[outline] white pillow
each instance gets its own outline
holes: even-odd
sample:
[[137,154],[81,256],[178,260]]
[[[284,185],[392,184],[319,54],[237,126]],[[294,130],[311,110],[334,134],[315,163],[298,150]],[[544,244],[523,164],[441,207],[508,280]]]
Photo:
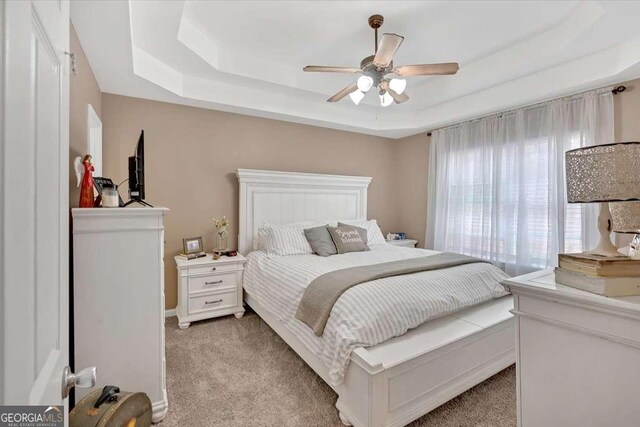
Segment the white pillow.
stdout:
[[363,228],[367,230],[367,245],[374,245],[385,244],[386,241],[375,219],[366,221],[358,220],[346,220],[338,221],[341,223],[354,226]]
[[304,254],[313,254],[313,251],[304,233],[304,229],[325,225],[324,223],[305,222],[290,224],[265,224],[259,228],[258,232],[259,238],[259,246],[263,246],[266,251],[268,256],[280,256]]

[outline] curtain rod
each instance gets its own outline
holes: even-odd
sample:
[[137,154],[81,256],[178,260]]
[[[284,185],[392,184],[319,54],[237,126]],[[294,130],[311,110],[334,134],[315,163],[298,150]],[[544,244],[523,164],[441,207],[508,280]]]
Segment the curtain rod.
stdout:
[[621,85],[613,89],[612,92],[613,95],[618,95],[616,94],[621,93],[625,91],[627,86]]
[[[625,91],[627,87],[623,85],[619,85],[611,90],[611,91],[614,96]],[[493,114],[494,115],[502,115],[510,112],[520,108],[526,108],[524,107],[520,107],[515,109]],[[533,106],[541,104],[549,101],[544,101],[538,104],[533,104],[529,106]],[[485,117],[481,117],[481,118],[472,119],[467,121],[473,121],[478,120],[483,118]],[[428,131],[430,132],[427,132],[427,136],[432,136],[432,131]],[[568,97],[579,95],[580,93],[576,94],[567,96]],[[461,122],[457,124],[461,124],[466,122]],[[560,98],[555,98],[558,99],[562,99],[562,97]],[[484,116],[487,117],[492,116],[490,115],[488,116]],[[452,125],[450,126],[455,126],[456,124]],[[594,89],[597,90],[599,89]],[[584,93],[586,92],[581,92]]]

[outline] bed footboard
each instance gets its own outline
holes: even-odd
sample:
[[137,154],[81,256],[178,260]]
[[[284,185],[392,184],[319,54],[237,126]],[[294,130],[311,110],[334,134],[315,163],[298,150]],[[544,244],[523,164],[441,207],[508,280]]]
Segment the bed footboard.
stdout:
[[[354,352],[336,404],[342,423],[359,427],[403,426],[425,414],[511,365],[515,362],[515,334],[513,320],[507,308],[511,303],[511,296],[498,300],[460,313],[457,317],[449,316],[434,320],[400,337],[369,349],[359,349]],[[480,324],[470,323],[470,319]]]

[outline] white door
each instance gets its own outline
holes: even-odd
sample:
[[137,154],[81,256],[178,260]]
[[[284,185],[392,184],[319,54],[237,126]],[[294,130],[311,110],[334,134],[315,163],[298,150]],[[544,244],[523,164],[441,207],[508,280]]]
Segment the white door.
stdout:
[[2,130],[3,142],[0,160],[0,216],[3,236],[0,251],[1,302],[0,339],[1,361],[0,402],[6,404],[34,404],[55,405],[68,404],[61,396],[62,373],[69,360],[69,316],[68,305],[69,285],[68,144],[70,59],[65,53],[69,50],[69,2],[62,0],[54,1],[2,0],[2,82]]

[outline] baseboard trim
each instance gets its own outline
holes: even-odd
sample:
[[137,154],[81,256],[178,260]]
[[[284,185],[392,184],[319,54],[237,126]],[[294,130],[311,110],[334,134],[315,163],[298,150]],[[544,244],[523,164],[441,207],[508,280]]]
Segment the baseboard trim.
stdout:
[[170,317],[174,317],[177,315],[177,311],[175,307],[174,309],[171,309],[165,310],[165,318]]
[[156,424],[162,421],[166,415],[168,410],[168,401],[166,393],[166,388],[163,392],[163,400],[154,402],[152,404],[152,424]]

